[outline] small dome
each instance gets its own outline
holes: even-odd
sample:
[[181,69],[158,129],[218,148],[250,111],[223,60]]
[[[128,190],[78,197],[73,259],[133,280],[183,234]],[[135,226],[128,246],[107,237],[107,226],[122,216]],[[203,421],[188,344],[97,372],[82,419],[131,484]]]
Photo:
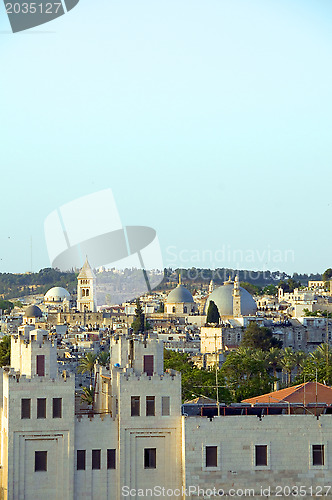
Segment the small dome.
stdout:
[[47,292],[44,297],[44,301],[61,302],[65,299],[71,300],[71,297],[69,293],[66,289],[65,289],[61,287],[54,287],[47,291]]
[[34,305],[30,305],[32,306],[28,306],[25,310],[25,317],[36,318],[42,317],[42,313],[41,309],[38,306]]
[[[209,306],[210,300],[214,302],[218,308],[220,316],[233,316],[233,282],[230,281],[215,289],[209,296],[206,302],[205,307],[205,313],[206,315]],[[239,287],[241,300],[241,315],[248,316],[256,314],[257,308],[256,302],[248,291],[241,287]]]
[[194,302],[193,298],[190,292],[181,284],[179,284],[176,288],[171,291],[168,296],[166,302],[169,303],[190,303]]

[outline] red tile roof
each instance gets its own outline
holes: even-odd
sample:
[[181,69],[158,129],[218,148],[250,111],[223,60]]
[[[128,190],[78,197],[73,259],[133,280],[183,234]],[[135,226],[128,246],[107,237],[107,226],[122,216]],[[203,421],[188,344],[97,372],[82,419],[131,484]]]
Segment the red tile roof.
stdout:
[[312,403],[321,403],[332,404],[332,387],[324,385],[320,383],[312,382],[307,382],[307,383],[294,386],[277,391],[272,392],[259,396],[243,400],[242,402],[253,404],[258,403],[274,403],[283,402],[307,404]]

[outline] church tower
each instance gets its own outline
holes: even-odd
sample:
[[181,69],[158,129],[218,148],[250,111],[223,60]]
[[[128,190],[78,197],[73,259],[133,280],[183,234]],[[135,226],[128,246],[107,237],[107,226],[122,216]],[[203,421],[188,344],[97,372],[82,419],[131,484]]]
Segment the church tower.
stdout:
[[96,301],[96,278],[94,273],[89,263],[87,258],[78,276],[77,293],[77,309],[81,312],[97,312]]
[[238,274],[235,278],[234,282],[233,295],[233,317],[240,317],[241,315],[241,295]]
[[216,287],[215,288],[215,284],[212,278],[211,281],[210,280],[208,291],[209,295],[213,292]]

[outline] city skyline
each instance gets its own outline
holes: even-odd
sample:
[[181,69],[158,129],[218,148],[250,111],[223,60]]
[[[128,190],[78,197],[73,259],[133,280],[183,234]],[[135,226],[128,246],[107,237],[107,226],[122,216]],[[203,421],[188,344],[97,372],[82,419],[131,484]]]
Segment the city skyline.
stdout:
[[228,267],[244,269],[316,273],[331,266],[329,249],[331,242],[327,221],[331,213],[329,189],[331,151],[329,146],[332,110],[329,92],[332,76],[330,67],[332,6],[324,0],[303,2],[225,1],[170,1],[166,5],[144,0],[138,4],[100,2],[98,9],[91,3],[81,0],[72,12],[39,28],[13,35],[10,31],[4,5],[0,5],[0,56],[2,101],[0,157],[3,171],[1,197],[4,216],[0,240],[0,272],[36,271],[50,266],[43,231],[44,219],[57,207],[74,199],[107,188],[112,189],[124,225],[146,225],[155,229],[159,239],[165,267]]

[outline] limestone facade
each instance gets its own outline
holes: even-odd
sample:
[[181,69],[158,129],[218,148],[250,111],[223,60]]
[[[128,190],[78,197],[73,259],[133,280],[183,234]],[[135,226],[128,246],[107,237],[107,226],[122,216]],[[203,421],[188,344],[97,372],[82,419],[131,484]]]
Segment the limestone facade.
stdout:
[[[168,491],[164,498],[183,499],[209,498],[207,490],[222,489],[226,494],[231,490],[252,489],[254,498],[262,498],[261,489],[271,488],[269,498],[285,498],[290,496],[288,488],[302,488],[301,498],[311,498],[322,491],[328,498],[332,496],[329,486],[332,464],[332,415],[271,415],[260,417],[250,415],[207,417],[181,417],[181,381],[179,373],[170,370],[165,372],[163,364],[163,342],[156,338],[121,336],[112,339],[110,348],[111,358],[109,367],[96,367],[94,411],[84,414],[75,411],[75,381],[65,373],[57,375],[56,348],[46,330],[34,330],[32,326],[19,327],[18,334],[12,337],[12,368],[3,368],[0,388],[1,414],[1,498],[13,500],[75,500],[80,499],[103,500],[121,500],[125,498],[157,498],[160,491]],[[232,495],[235,498],[243,498],[244,494]]]

